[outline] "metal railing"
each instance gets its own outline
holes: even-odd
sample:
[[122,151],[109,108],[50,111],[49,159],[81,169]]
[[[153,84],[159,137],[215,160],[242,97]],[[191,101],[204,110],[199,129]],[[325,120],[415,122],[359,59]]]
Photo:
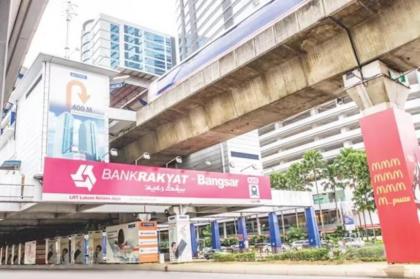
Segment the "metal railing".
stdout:
[[0,183],[0,202],[30,202],[34,200],[36,196],[36,195],[35,191],[41,187],[40,185],[28,184],[22,184],[4,183]]

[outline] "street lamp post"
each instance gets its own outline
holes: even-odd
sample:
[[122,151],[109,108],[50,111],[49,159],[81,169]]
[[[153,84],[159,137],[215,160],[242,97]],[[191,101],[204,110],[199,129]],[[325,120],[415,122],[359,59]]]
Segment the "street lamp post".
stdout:
[[150,153],[146,152],[143,153],[143,154],[134,161],[135,165],[138,165],[138,161],[143,160],[141,159],[150,160],[151,158],[151,157]]
[[116,148],[112,148],[108,151],[110,152],[107,152],[101,156],[100,161],[102,161],[106,156],[110,155],[112,157],[117,157],[118,155],[118,150]]
[[169,161],[165,164],[165,167],[168,168],[169,164],[175,161],[176,163],[181,164],[183,161],[181,156],[177,156],[175,157]]

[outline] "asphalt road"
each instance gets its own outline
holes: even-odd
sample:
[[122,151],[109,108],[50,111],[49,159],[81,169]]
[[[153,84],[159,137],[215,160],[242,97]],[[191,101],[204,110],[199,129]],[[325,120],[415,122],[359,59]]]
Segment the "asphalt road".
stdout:
[[[332,279],[335,277],[323,277],[287,276],[254,275],[234,274],[197,273],[167,272],[144,271],[130,270],[118,270],[113,271],[105,270],[58,270],[60,271],[52,270],[12,270],[8,271],[4,270],[0,270],[0,278],[3,279],[137,279],[141,278],[150,279],[228,279],[303,279],[311,278],[316,279]],[[355,278],[345,277],[349,279],[364,279],[362,278]]]

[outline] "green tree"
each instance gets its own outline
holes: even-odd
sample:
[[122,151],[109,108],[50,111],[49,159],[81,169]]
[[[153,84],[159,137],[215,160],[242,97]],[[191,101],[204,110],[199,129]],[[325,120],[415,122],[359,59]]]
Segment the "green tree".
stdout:
[[376,208],[373,197],[373,189],[370,184],[370,175],[365,151],[355,150],[351,148],[346,148],[341,151],[339,156],[335,160],[338,166],[338,171],[340,174],[342,179],[346,180],[353,189],[353,201],[355,205],[355,209],[362,214],[365,230],[367,227],[364,212],[368,212],[371,224],[373,224],[371,214]]
[[317,201],[319,212],[319,217],[322,229],[324,228],[324,224],[321,203],[321,199],[319,199],[319,181],[323,178],[325,173],[326,163],[323,158],[321,153],[317,150],[308,150],[303,156],[302,165],[302,169],[304,180],[309,187],[315,186],[316,193],[318,198],[318,203]]
[[293,163],[289,168],[286,174],[286,176],[287,182],[289,186],[288,190],[299,191],[310,191],[311,189],[307,187],[306,183],[303,169],[303,165],[300,163]]
[[336,215],[336,221],[344,225],[342,219],[340,215],[340,211],[338,206],[337,195],[337,189],[344,189],[345,185],[339,178],[339,169],[337,163],[334,161],[327,164],[324,170],[324,176],[325,180],[321,183],[324,187],[324,191],[325,190],[333,191]]
[[288,182],[287,171],[283,171],[285,172],[276,172],[271,174],[270,177],[271,186],[273,189],[282,190],[289,190],[290,185]]

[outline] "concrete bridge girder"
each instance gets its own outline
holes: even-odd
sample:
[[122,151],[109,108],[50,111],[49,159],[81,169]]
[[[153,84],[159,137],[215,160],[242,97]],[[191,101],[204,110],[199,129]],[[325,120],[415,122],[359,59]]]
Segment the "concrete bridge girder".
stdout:
[[420,13],[420,2],[415,0],[390,0],[365,1],[335,0],[319,0],[311,2],[197,73],[163,96],[137,113],[137,126],[122,137],[113,141],[112,145],[121,149],[118,161],[131,162],[140,154],[146,151],[153,154],[151,164],[161,164],[174,155],[185,155],[273,122],[281,120],[341,95],[345,94],[340,75],[357,67],[357,62],[348,36],[344,30],[328,17],[332,16],[349,28],[359,60],[363,65],[378,58],[396,70],[404,71],[420,65],[420,27],[420,18],[416,16]]

